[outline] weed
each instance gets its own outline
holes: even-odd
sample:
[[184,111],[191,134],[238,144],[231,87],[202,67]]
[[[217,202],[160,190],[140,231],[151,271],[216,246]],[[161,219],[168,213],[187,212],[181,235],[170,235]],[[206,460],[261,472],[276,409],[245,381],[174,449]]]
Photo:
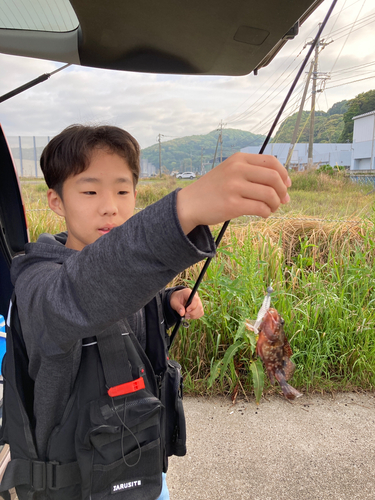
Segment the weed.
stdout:
[[[292,174],[291,203],[279,210],[278,217],[266,220],[242,218],[231,223],[215,258],[212,262],[202,283],[199,292],[205,307],[205,316],[200,320],[191,322],[187,330],[181,329],[173,347],[173,353],[183,366],[185,377],[185,390],[201,394],[219,392],[234,393],[238,388],[247,393],[255,389],[259,399],[263,384],[270,391],[270,384],[264,380],[260,362],[254,355],[255,340],[244,327],[245,319],[255,319],[267,286],[272,283],[275,290],[271,303],[285,318],[285,328],[294,353],[293,359],[297,366],[293,381],[293,386],[306,391],[354,388],[371,389],[375,388],[375,341],[373,333],[375,325],[375,263],[374,194],[367,195],[368,188],[353,184],[339,172],[329,175],[317,172]],[[64,221],[48,210],[45,198],[45,185],[26,183],[22,187],[31,238],[33,242],[41,232],[57,233],[64,229]],[[174,178],[157,178],[139,184],[137,202],[140,208],[152,203],[182,184]],[[202,267],[201,262],[180,274],[173,283],[192,287]]]

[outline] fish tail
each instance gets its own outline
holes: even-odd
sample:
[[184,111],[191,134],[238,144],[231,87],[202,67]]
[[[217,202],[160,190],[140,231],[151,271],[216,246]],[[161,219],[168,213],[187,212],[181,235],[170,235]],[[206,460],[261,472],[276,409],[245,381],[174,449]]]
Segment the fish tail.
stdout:
[[280,381],[280,385],[283,393],[286,397],[288,399],[293,400],[296,398],[303,396],[303,394],[298,391],[289,384],[284,380],[285,381]]
[[303,396],[303,394],[298,391],[289,384],[286,381],[284,374],[278,370],[275,373],[276,378],[278,381],[281,387],[282,391],[286,398],[290,400],[294,400],[296,398]]

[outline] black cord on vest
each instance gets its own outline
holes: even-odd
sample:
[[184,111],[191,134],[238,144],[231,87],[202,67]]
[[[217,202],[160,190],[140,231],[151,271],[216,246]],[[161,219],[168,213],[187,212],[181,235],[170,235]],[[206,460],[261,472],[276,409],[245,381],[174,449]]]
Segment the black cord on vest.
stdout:
[[[129,427],[125,424],[126,416],[126,405],[127,401],[124,397],[124,402],[123,419],[119,414],[114,403],[113,398],[111,398],[112,407],[121,424],[122,424],[121,429],[121,449],[122,457],[123,461],[127,467],[133,467],[138,464],[140,460],[142,455],[142,451],[141,446],[136,436]],[[126,459],[124,448],[124,431],[127,430],[135,440],[138,450],[138,457],[135,463],[129,464]]]
[[[323,21],[313,42],[310,47],[308,52],[287,94],[264,142],[260,149],[259,154],[263,154],[266,147],[279,120],[298,82],[300,77],[308,62],[311,55],[317,44],[322,32],[325,27],[338,0],[333,0],[333,1]],[[198,277],[194,287],[185,305],[185,309],[190,305],[196,292],[212,259],[210,256],[206,261]],[[228,226],[231,221],[226,221],[223,226],[215,242],[216,248],[218,247]],[[183,318],[180,318],[177,322],[170,337],[170,344],[171,346],[181,324]]]

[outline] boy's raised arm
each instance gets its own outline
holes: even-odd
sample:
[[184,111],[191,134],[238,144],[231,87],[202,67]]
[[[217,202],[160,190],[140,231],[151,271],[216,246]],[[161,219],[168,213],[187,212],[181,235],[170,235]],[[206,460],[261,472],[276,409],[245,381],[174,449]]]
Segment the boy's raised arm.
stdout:
[[274,156],[240,153],[236,153],[205,175],[200,179],[179,191],[177,198],[177,212],[183,231],[187,234],[198,225],[212,225],[244,215],[257,215],[265,218],[277,210],[280,204],[289,203],[287,189],[291,184],[287,171]]

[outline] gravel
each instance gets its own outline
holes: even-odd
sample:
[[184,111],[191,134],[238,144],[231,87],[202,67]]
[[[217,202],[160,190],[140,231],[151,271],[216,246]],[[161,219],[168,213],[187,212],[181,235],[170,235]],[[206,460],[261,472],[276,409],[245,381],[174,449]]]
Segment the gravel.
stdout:
[[332,395],[319,395],[305,396],[291,403],[281,396],[264,397],[257,407],[255,401],[238,401],[234,406],[229,399],[221,398],[210,399],[185,397],[184,404],[187,423],[187,443],[188,451],[186,457],[171,457],[167,478],[171,500],[237,499],[254,500],[375,500],[375,393],[340,393]]

